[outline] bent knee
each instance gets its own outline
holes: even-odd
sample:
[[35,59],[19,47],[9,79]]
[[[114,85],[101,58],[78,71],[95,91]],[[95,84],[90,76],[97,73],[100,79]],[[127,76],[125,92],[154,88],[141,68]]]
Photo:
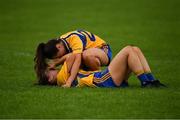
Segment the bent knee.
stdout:
[[136,46],[134,46],[129,45],[124,48],[128,51],[133,51],[131,50],[138,52],[142,50],[138,47]]
[[136,46],[134,46],[132,47],[134,51],[139,52],[142,50],[138,47]]
[[89,57],[94,57],[96,55],[93,55],[92,51],[88,50],[84,50],[86,51],[83,51],[82,56],[84,59],[89,59]]
[[128,53],[133,51],[133,47],[130,45],[126,45],[128,46],[124,47],[124,50]]
[[83,61],[91,63],[99,64],[100,66],[100,60],[96,57],[92,55],[87,55],[89,56],[84,56],[83,59]]
[[82,60],[85,61],[89,61],[95,59],[94,57],[96,57],[86,52],[83,52],[82,55]]
[[98,59],[98,63],[99,61],[101,65],[107,65],[109,61],[108,55],[102,50],[98,48],[90,48],[90,49],[83,51],[82,56],[83,59],[92,59],[90,58],[95,59],[93,58]]
[[91,70],[98,70],[100,68],[101,64],[100,60],[96,57],[94,56],[88,55],[90,56],[84,56],[83,59],[83,64]]

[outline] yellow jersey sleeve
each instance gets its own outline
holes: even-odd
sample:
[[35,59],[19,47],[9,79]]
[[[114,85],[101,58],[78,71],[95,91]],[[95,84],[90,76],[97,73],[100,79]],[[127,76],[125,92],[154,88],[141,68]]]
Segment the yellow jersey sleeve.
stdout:
[[70,73],[68,73],[67,68],[67,64],[65,61],[57,75],[57,85],[61,86],[66,83],[66,82],[70,75]]
[[70,39],[69,44],[71,48],[73,53],[82,53],[83,51],[83,44],[81,40],[78,36],[75,35]]

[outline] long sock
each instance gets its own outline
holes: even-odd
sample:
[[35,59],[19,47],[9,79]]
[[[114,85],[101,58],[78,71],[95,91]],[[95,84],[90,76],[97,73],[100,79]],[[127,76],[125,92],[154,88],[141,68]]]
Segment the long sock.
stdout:
[[156,79],[155,78],[152,73],[146,73],[146,75],[148,79],[148,80],[152,81]]
[[139,75],[136,77],[140,80],[141,84],[142,85],[147,84],[145,83],[149,80],[145,73]]
[[128,82],[124,81],[123,81],[120,86],[120,87],[124,88],[129,86]]

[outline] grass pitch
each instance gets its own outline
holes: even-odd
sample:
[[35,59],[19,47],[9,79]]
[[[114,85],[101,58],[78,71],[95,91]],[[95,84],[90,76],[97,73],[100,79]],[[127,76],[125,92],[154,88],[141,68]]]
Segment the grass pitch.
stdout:
[[[179,46],[180,30],[179,32],[180,24],[180,0],[98,0],[94,1],[90,0],[7,0],[1,0],[0,3],[0,118],[180,118],[180,71],[179,67],[180,61],[180,51]],[[125,89],[103,89],[81,88],[63,89],[58,87],[42,86],[33,85],[36,79],[33,69],[33,59],[38,43],[47,41],[48,39],[56,37],[61,34],[79,28],[93,32],[105,40],[111,45],[114,55],[122,48],[126,45],[131,44],[141,47],[150,63],[153,73],[164,83],[169,87],[165,89],[143,89],[139,87],[139,81],[134,77],[129,78],[130,87]]]

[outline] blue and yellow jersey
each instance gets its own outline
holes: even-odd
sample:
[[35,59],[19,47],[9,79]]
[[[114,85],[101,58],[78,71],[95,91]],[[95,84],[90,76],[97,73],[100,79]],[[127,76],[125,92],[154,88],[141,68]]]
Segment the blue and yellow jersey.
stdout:
[[[85,86],[92,87],[121,87],[121,84],[120,86],[114,83],[113,79],[112,78],[108,68],[104,69],[106,70],[100,71],[89,71],[79,70],[77,77],[73,82],[71,85],[71,87],[81,87]],[[61,86],[66,83],[66,82],[70,75],[67,70],[67,63],[65,62],[62,67],[57,76],[57,83],[60,87]]]
[[68,51],[69,52],[78,53],[82,53],[83,51],[84,50],[90,48],[100,48],[107,43],[99,37],[87,31],[83,30],[77,30],[75,31],[69,32],[61,36],[60,35],[60,39],[62,39]]
[[[94,75],[94,71],[88,71],[88,72],[83,70],[79,70],[77,77],[73,83],[75,83],[77,84],[72,86],[80,87],[87,86],[91,87],[95,87],[97,86],[93,83]],[[61,86],[66,83],[66,82],[70,75],[70,73],[68,73],[67,68],[67,64],[65,61],[57,75],[57,83],[60,87]]]
[[65,61],[57,75],[57,85],[61,86],[66,83],[66,82],[70,75],[70,72],[69,74],[67,68],[68,70],[67,65],[67,64]]

